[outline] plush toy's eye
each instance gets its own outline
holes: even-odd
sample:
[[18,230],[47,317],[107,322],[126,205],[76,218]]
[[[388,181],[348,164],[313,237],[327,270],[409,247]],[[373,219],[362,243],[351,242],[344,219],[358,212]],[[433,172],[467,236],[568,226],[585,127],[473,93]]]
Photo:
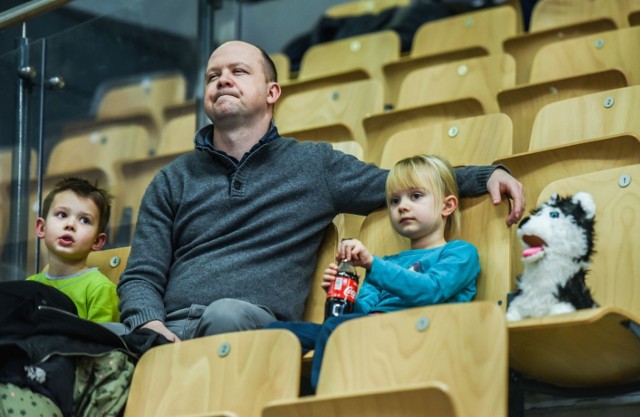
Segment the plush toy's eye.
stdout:
[[558,218],[560,215],[558,211],[551,211],[549,214],[550,217],[553,218]]

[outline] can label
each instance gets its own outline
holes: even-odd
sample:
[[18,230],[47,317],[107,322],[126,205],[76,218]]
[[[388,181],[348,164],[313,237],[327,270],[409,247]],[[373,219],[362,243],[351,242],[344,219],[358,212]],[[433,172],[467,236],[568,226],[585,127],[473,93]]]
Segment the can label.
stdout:
[[327,294],[327,298],[337,298],[344,299],[353,303],[355,300],[358,288],[358,281],[349,275],[343,274],[338,273],[338,274],[333,282],[333,285],[329,287]]

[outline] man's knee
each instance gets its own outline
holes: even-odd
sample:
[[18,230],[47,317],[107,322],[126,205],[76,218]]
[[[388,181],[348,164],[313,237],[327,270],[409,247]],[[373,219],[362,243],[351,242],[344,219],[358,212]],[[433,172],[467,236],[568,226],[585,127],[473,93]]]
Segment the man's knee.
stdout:
[[246,302],[234,299],[222,299],[216,301],[205,308],[201,320],[197,333],[201,336],[217,334],[236,331],[258,329],[262,328],[267,324],[276,320],[272,313],[262,307]]

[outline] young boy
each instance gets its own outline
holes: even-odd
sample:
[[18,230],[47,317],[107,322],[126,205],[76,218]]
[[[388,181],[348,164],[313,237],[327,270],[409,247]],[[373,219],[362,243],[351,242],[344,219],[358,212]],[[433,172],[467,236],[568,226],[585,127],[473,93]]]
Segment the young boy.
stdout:
[[96,268],[87,268],[86,263],[89,252],[100,250],[106,242],[106,228],[110,214],[112,197],[109,192],[94,185],[83,179],[75,178],[65,178],[57,183],[44,200],[42,215],[36,222],[36,233],[39,239],[43,239],[48,251],[48,269],[37,274],[27,278],[56,288],[66,294],[75,304],[80,317],[96,322],[117,322],[119,318],[118,301],[115,285]]
[[[355,239],[344,240],[340,243],[336,259],[344,259],[367,270],[366,278],[357,295],[354,312],[336,317],[330,317],[322,324],[298,322],[273,322],[267,328],[284,328],[293,331],[300,340],[304,352],[315,349],[311,374],[311,384],[314,391],[317,385],[324,348],[330,335],[338,325],[348,320],[370,314],[390,312],[408,308],[443,303],[463,302],[470,301],[476,293],[476,279],[480,271],[478,252],[472,244],[458,240],[448,240],[459,230],[460,222],[456,182],[452,168],[446,160],[433,156],[419,155],[399,161],[390,172],[386,186],[387,204],[391,223],[397,233],[411,240],[411,249],[392,256],[381,258],[372,255],[362,243]],[[323,286],[326,290],[337,275],[338,266],[333,262],[325,271]]]

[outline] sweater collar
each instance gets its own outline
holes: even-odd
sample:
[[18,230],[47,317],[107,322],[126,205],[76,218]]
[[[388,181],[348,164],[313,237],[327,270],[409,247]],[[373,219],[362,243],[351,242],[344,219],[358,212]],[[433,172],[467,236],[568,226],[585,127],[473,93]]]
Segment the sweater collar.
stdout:
[[238,161],[233,157],[222,151],[215,149],[213,142],[213,135],[214,127],[212,123],[200,129],[194,137],[195,149],[200,150],[204,150],[216,154],[221,155],[233,161],[236,165],[240,165],[247,157],[261,147],[270,143],[280,137],[277,128],[272,119],[269,129],[265,134],[248,152],[243,155],[242,159]]

